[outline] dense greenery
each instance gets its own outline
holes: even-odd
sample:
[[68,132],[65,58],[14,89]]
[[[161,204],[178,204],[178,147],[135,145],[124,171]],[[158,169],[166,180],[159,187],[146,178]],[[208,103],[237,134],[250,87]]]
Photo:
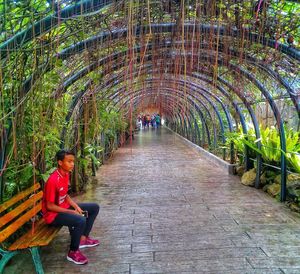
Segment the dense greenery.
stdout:
[[[244,151],[246,146],[252,150],[251,154],[253,159],[254,153],[259,153],[262,157],[265,163],[276,166],[280,166],[281,156],[281,152],[280,137],[278,131],[274,127],[270,128],[268,127],[266,128],[260,127],[260,132],[261,136],[260,140],[256,139],[255,133],[253,129],[250,129],[246,135],[241,132],[227,133],[227,144],[233,142],[236,148],[236,155],[239,159],[239,163],[242,164],[244,163]],[[285,135],[286,141],[286,157],[288,161],[290,170],[294,172],[300,173],[300,133],[290,129],[286,131]],[[262,142],[261,143],[261,149],[257,145],[258,141]]]
[[[257,140],[254,130],[250,129],[246,135],[241,132],[229,133],[227,135],[227,147],[229,148],[230,144],[234,142],[235,150],[235,156],[239,166],[236,169],[238,175],[242,176],[241,180],[243,184],[253,186],[255,182],[257,165],[256,160],[256,155],[261,155],[263,162],[261,173],[259,174],[260,178],[260,186],[272,196],[280,200],[281,184],[282,175],[280,167],[281,163],[281,147],[280,136],[276,128],[272,127],[264,127],[260,126],[260,131],[261,137]],[[288,169],[288,174],[286,179],[287,203],[294,211],[300,212],[300,132],[289,129],[285,129],[286,149],[284,155],[287,161]],[[246,172],[245,165],[245,151],[247,148],[248,154],[253,164],[254,168]]]
[[[291,140],[286,156],[291,170],[299,172],[298,148],[297,134],[291,132],[290,128],[299,125],[295,100],[299,86],[299,62],[277,49],[280,42],[290,49],[299,49],[299,21],[300,3],[285,1],[239,1],[233,0],[213,1],[199,0],[177,1],[173,0],[155,1],[146,0],[124,1],[114,1],[102,8],[96,7],[81,12],[89,0],[30,0],[20,1],[2,0],[0,4],[0,45],[1,49],[0,80],[1,95],[0,100],[1,163],[0,196],[5,199],[36,181],[45,181],[55,164],[53,160],[56,151],[62,146],[75,150],[78,160],[72,187],[74,191],[80,191],[89,177],[101,163],[124,139],[125,131],[132,130],[137,109],[153,106],[162,109],[167,122],[183,135],[216,153],[223,154],[223,131],[229,132],[229,123],[222,107],[226,107],[235,125],[240,124],[232,101],[241,106],[246,102],[254,108],[259,119],[259,110],[267,116],[265,124],[276,125],[273,118],[269,119],[267,110],[263,105],[265,98],[255,81],[245,77],[233,65],[243,70],[264,86],[275,100],[284,119],[288,121],[286,138]],[[274,129],[262,133],[262,148],[258,151],[251,130],[247,136],[236,135],[231,139],[242,154],[245,145],[251,146],[254,158],[256,152],[261,154],[266,162],[277,163],[280,152],[278,144],[279,140]],[[154,33],[152,29],[137,31],[137,27],[160,23],[173,24],[176,30]],[[184,31],[180,26],[184,24],[210,26],[211,31],[204,32]],[[250,32],[264,38],[275,40],[275,46],[269,47],[247,37]],[[62,17],[61,12],[76,5],[80,8],[76,14],[69,17]],[[222,36],[212,30],[217,26],[223,27],[228,32]],[[245,107],[240,110],[245,116],[248,123],[251,119]],[[206,91],[200,96],[197,92],[204,88],[212,93]],[[235,31],[239,31],[239,36],[230,36]],[[218,118],[215,108],[220,110]],[[209,134],[211,143],[207,144]],[[216,99],[221,98],[223,105]],[[96,36],[98,40],[90,42]],[[85,44],[78,44],[88,39]],[[223,81],[216,81],[219,76]]]

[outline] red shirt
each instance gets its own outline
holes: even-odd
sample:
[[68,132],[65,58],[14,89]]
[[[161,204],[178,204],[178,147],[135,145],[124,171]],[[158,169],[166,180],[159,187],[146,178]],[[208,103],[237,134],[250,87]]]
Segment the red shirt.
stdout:
[[57,212],[49,211],[46,206],[46,201],[48,201],[54,203],[59,206],[63,208],[69,208],[70,206],[66,199],[68,191],[69,181],[69,175],[68,173],[64,176],[61,175],[58,170],[55,170],[50,176],[47,181],[45,185],[43,197],[42,210],[43,216],[45,220],[46,223],[49,224],[53,222],[58,213]]

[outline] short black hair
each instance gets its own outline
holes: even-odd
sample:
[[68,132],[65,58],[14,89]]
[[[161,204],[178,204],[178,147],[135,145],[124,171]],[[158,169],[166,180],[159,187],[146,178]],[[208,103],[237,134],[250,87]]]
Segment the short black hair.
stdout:
[[71,155],[75,156],[75,153],[73,151],[69,150],[61,149],[63,150],[59,150],[56,154],[56,161],[60,161],[60,160],[62,161],[65,157],[67,155]]

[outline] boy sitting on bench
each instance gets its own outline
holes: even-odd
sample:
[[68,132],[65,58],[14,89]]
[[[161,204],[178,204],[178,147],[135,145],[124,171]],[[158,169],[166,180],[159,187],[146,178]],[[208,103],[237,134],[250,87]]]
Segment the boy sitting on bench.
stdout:
[[55,226],[68,226],[70,231],[71,239],[70,249],[67,255],[67,260],[79,265],[86,264],[89,260],[78,250],[81,248],[91,247],[99,245],[99,241],[95,239],[90,238],[89,235],[96,217],[99,211],[99,205],[95,203],[81,203],[77,204],[68,194],[69,180],[69,173],[73,170],[74,166],[75,156],[73,152],[64,150],[59,150],[56,155],[56,159],[59,167],[51,174],[45,185],[43,197],[42,212],[46,223]]

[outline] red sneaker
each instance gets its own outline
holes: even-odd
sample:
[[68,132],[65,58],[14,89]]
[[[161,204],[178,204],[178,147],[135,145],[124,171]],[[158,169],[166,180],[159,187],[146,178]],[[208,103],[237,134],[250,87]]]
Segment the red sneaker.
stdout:
[[80,243],[79,248],[82,248],[91,247],[97,246],[101,243],[98,240],[89,238],[90,237],[86,237],[86,239],[85,240],[81,240]]
[[78,250],[74,251],[70,250],[67,256],[67,260],[79,265],[82,265],[88,263],[88,259]]

